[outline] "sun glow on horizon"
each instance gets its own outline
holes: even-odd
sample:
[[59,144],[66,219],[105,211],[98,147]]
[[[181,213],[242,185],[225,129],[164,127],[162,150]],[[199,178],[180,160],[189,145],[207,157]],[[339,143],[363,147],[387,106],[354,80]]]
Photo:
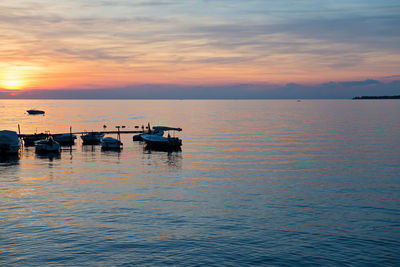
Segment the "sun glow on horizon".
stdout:
[[16,90],[21,89],[22,85],[22,81],[16,80],[4,80],[6,81],[2,81],[2,87],[5,89],[12,90]]
[[26,79],[26,72],[20,69],[12,69],[2,73],[0,77],[0,89],[11,90],[19,90],[23,89],[26,84],[27,80]]

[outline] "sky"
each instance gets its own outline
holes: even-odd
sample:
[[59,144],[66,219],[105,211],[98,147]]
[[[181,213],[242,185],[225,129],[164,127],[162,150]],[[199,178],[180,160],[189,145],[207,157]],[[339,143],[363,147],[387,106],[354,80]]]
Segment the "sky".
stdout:
[[369,95],[400,94],[400,2],[396,0],[245,0],[197,0],[189,1],[167,0],[67,0],[15,0],[0,2],[0,98],[222,98],[345,98],[357,95]]

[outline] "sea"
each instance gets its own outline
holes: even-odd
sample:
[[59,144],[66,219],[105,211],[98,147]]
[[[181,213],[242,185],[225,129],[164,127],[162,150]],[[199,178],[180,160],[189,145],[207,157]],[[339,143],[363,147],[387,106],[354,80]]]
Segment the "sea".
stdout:
[[[174,133],[183,140],[182,151],[168,152],[147,150],[143,143],[132,141],[133,134],[122,134],[123,149],[119,151],[102,151],[99,146],[83,146],[79,136],[74,147],[64,147],[59,155],[37,155],[33,147],[24,147],[18,157],[1,157],[0,162],[0,266],[303,266],[400,266],[400,101],[396,100],[70,100],[0,100],[0,130],[12,130],[26,134],[46,132],[63,133],[88,131],[115,130],[118,125],[121,130],[134,131],[146,125],[180,127],[183,131]],[[27,115],[26,110],[34,108],[44,110],[46,115]]]

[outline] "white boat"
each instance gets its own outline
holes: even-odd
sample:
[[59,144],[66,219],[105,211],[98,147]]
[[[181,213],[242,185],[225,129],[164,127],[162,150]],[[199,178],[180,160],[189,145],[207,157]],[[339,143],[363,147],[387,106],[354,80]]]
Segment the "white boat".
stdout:
[[101,144],[102,149],[121,149],[121,148],[123,144],[120,140],[110,137],[107,137],[102,139]]
[[0,131],[0,154],[18,154],[19,151],[21,146],[21,142],[16,132],[15,131],[3,130],[4,131]]
[[60,134],[58,135],[53,135],[54,141],[55,141],[62,145],[73,145],[75,141],[76,137],[77,139],[76,135],[72,134]]
[[180,128],[175,128],[163,126],[155,126],[151,132],[152,133],[146,134],[142,134],[141,136],[142,140],[146,143],[147,147],[151,149],[166,150],[180,150],[182,145],[182,140],[177,137],[171,137],[169,133],[167,137],[164,137],[163,135],[165,131],[182,131],[182,129]]
[[50,136],[49,138],[37,141],[36,143],[35,141],[35,151],[39,153],[54,152],[59,152],[60,150],[60,144],[57,142]]
[[104,133],[98,132],[90,132],[82,135],[81,138],[83,142],[84,145],[100,144],[104,136]]
[[29,109],[31,110],[27,110],[28,114],[33,115],[45,114],[45,111],[33,109]]

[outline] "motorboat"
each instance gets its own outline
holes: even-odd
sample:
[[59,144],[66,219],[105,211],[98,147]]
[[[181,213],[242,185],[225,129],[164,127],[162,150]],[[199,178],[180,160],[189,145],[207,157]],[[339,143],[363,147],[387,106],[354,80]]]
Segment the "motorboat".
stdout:
[[182,141],[180,138],[176,137],[171,137],[169,133],[168,133],[167,137],[163,136],[165,132],[172,131],[182,131],[182,129],[181,128],[177,128],[162,126],[155,126],[152,131],[148,134],[142,134],[141,137],[146,144],[149,149],[162,150],[180,150],[182,145]]
[[21,142],[16,132],[15,131],[3,130],[4,131],[0,131],[0,154],[4,155],[9,154],[18,154],[21,146]]
[[35,151],[38,153],[57,152],[61,151],[60,150],[60,144],[56,141],[54,140],[52,136],[49,137],[45,139],[41,140],[40,140],[35,143]]
[[118,150],[122,148],[123,144],[120,140],[111,137],[107,137],[102,139],[101,144],[102,149]]
[[33,109],[29,109],[31,110],[27,110],[27,113],[31,115],[40,115],[45,114],[45,111]]
[[31,146],[35,146],[35,143],[40,140],[46,139],[49,135],[48,133],[40,133],[38,134],[37,133],[30,135],[26,135],[22,137],[22,138],[24,142],[24,146],[28,147]]
[[100,144],[104,136],[104,133],[98,132],[87,132],[89,133],[84,133],[81,137],[82,140],[84,145],[93,145]]
[[76,137],[77,138],[75,134],[59,134],[57,135],[53,135],[54,141],[58,142],[61,145],[73,145],[75,141]]

